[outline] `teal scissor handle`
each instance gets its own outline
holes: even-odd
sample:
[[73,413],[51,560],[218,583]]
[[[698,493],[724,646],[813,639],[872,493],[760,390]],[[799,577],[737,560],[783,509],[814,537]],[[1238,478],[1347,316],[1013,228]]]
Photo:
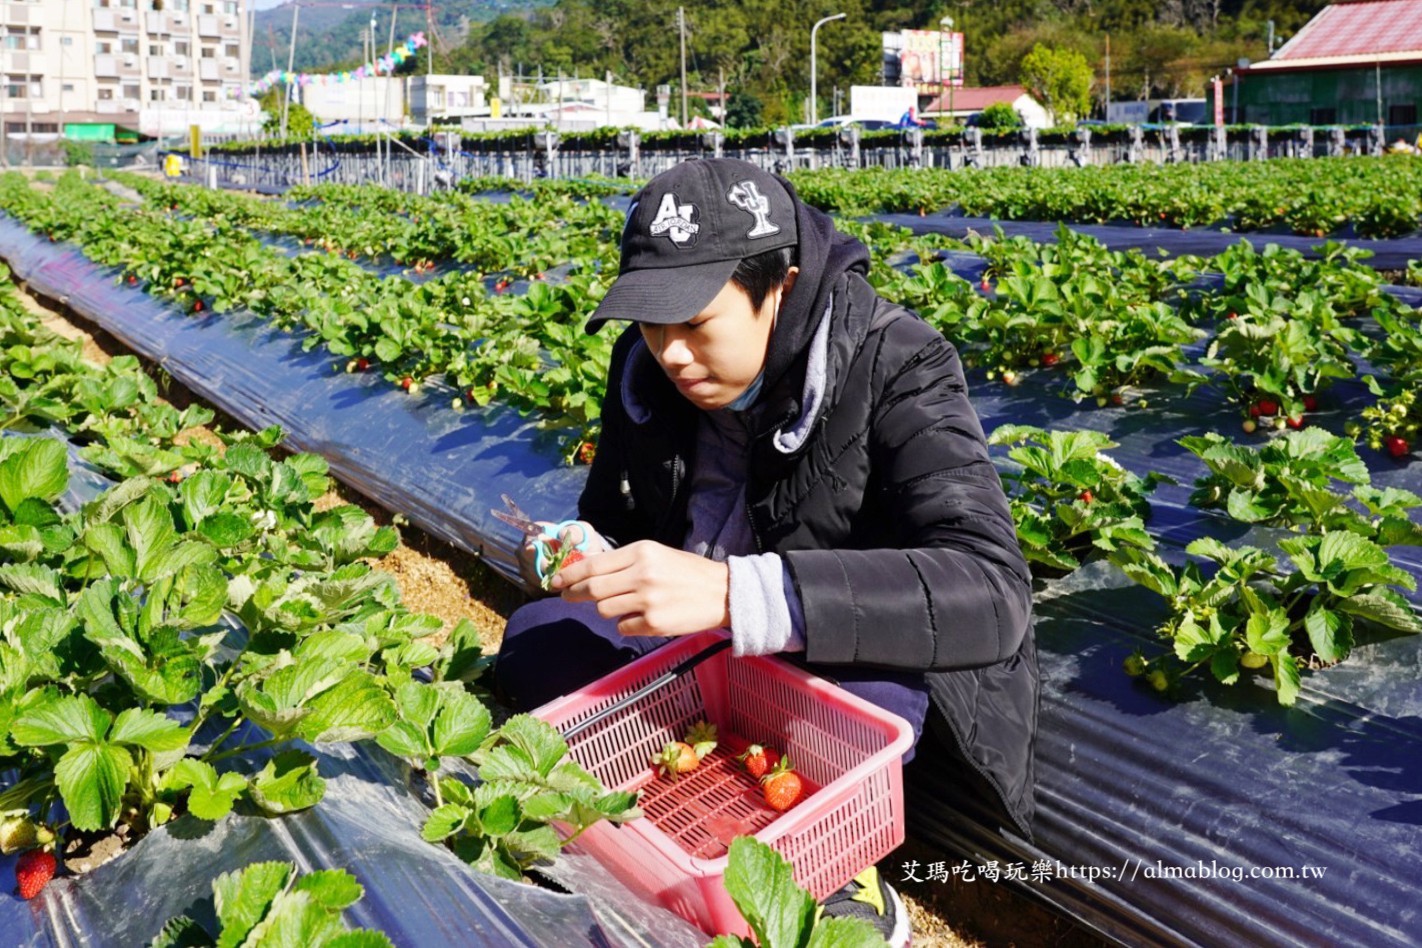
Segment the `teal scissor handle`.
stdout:
[[544,524],[538,534],[534,535],[535,568],[539,577],[545,577],[552,557],[547,540],[562,542],[562,531],[571,526],[576,526],[582,537],[577,543],[573,544],[573,548],[581,552],[587,552],[589,541],[587,529],[579,520],[566,520],[555,523]]

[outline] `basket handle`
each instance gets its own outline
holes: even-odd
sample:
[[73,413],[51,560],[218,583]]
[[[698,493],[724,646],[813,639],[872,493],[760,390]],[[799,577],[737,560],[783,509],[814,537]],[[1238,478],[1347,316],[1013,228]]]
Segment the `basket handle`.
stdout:
[[595,724],[675,680],[683,674],[731,646],[732,640],[725,637],[686,659],[646,685],[586,719],[560,732],[565,741],[570,739]]

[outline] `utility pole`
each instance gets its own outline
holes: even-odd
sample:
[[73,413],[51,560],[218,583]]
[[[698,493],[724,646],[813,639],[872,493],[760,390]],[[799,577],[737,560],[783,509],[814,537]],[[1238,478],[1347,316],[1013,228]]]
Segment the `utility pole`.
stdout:
[[[293,18],[289,48],[288,73],[294,69],[294,58],[297,39],[297,29],[300,5],[299,1],[293,5]],[[287,134],[288,126],[289,109],[293,90],[293,83],[287,82],[285,90],[286,94],[283,103],[283,108],[280,132],[280,136],[284,138]]]
[[719,69],[718,98],[721,111],[720,122],[723,128],[727,126],[727,119],[728,113],[726,99],[724,69],[722,65]]
[[1111,89],[1111,65],[1110,36],[1108,32],[1105,36],[1105,94],[1106,112],[1103,118],[1108,122],[1110,121]]
[[613,74],[611,70],[607,70],[605,74],[605,91],[606,113],[606,125],[611,127],[612,123],[611,97],[612,93]]
[[680,37],[681,81],[682,93],[681,124],[684,129],[687,125],[688,119],[687,96],[686,51],[686,43],[684,7],[678,6],[678,14]]
[[[393,45],[399,6],[395,3],[392,7],[391,23],[388,42],[388,55],[393,63]],[[385,107],[387,113],[391,112],[390,93],[396,82],[392,69],[386,78],[387,84],[386,88]],[[386,165],[382,180],[383,184],[388,182],[389,173],[391,169],[389,167],[393,160],[393,144],[386,142]]]

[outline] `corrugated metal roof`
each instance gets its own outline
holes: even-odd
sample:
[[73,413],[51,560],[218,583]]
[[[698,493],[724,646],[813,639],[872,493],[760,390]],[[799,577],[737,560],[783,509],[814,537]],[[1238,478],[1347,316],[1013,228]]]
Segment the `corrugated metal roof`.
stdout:
[[1296,62],[1323,59],[1369,61],[1376,57],[1422,51],[1422,0],[1367,0],[1363,2],[1337,4],[1323,9],[1295,36],[1275,53],[1270,62]]

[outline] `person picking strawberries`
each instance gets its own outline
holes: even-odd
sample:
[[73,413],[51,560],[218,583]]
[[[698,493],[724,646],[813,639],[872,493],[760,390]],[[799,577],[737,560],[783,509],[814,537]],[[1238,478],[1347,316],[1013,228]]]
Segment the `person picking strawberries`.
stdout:
[[[602,411],[603,427],[572,531],[589,555],[552,575],[555,597],[528,603],[510,618],[494,669],[495,685],[514,708],[530,709],[591,682],[676,637],[719,627],[729,629],[734,655],[778,654],[909,720],[918,740],[904,779],[927,803],[908,819],[943,820],[932,808],[988,811],[1003,826],[1030,836],[1038,679],[1032,632],[1030,574],[953,345],[914,313],[880,298],[866,280],[869,251],[800,199],[789,181],[736,158],[685,161],[652,179],[633,198],[622,234],[620,274],[587,323],[593,333],[611,319],[630,322],[614,346]],[[872,866],[823,905],[824,914],[864,916],[896,945],[907,940],[908,922],[897,896]]]

